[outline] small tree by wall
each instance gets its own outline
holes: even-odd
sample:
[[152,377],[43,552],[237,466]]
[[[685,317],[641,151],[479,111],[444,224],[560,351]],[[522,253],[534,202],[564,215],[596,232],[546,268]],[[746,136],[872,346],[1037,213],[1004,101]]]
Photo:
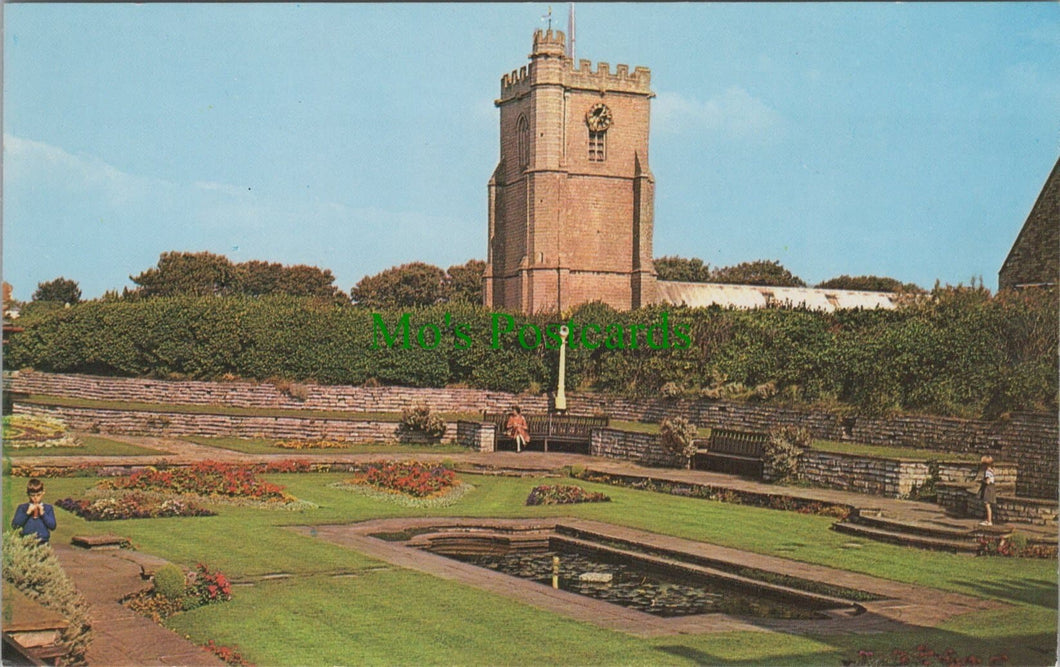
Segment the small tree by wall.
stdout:
[[797,477],[799,458],[803,450],[811,444],[811,434],[805,427],[785,426],[772,428],[769,433],[770,437],[763,454],[765,470],[770,481],[775,483],[788,481]]
[[446,422],[440,415],[433,413],[428,405],[419,404],[413,407],[404,409],[400,423],[402,430],[408,432],[420,432],[433,439],[440,438],[446,431]]
[[694,441],[697,434],[697,427],[684,417],[665,417],[660,424],[660,440],[664,448],[670,453],[685,459],[687,468],[691,468],[692,460],[696,453],[696,448]]

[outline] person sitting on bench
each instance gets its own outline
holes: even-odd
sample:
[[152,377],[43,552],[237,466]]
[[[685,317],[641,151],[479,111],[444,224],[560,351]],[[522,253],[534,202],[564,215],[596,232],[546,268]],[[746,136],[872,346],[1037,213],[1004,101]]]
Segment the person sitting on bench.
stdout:
[[529,441],[529,434],[528,425],[526,419],[522,416],[520,406],[513,406],[512,413],[508,418],[506,422],[506,433],[515,439],[517,452],[521,452],[522,449],[526,447]]

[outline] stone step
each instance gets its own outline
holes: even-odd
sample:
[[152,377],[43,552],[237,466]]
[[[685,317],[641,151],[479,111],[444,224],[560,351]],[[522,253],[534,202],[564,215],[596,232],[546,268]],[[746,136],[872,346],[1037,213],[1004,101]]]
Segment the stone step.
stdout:
[[87,549],[119,549],[124,548],[129,545],[130,539],[121,536],[110,534],[104,534],[100,535],[85,535],[73,536],[70,543],[74,546]]
[[964,539],[951,539],[927,536],[873,527],[848,521],[841,521],[832,525],[832,529],[843,533],[895,544],[935,550],[974,553],[979,550],[979,545],[970,535]]
[[941,524],[929,524],[903,521],[887,517],[880,514],[856,510],[846,521],[891,532],[952,540],[966,540],[973,536],[973,529],[957,525],[949,526]]

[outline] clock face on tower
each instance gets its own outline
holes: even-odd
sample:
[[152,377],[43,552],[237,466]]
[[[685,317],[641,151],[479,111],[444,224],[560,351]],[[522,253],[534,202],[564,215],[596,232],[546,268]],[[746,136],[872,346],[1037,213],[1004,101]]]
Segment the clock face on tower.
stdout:
[[613,119],[611,110],[604,103],[598,103],[591,107],[586,115],[586,121],[590,129],[595,132],[606,131],[611,125]]

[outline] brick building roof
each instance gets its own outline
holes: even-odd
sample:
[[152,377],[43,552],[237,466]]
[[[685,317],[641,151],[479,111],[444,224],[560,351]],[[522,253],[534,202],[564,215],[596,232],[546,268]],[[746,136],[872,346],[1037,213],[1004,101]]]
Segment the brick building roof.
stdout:
[[1059,159],[1046,181],[1039,196],[999,272],[999,289],[1038,286],[1057,285],[1060,278],[1060,161]]

